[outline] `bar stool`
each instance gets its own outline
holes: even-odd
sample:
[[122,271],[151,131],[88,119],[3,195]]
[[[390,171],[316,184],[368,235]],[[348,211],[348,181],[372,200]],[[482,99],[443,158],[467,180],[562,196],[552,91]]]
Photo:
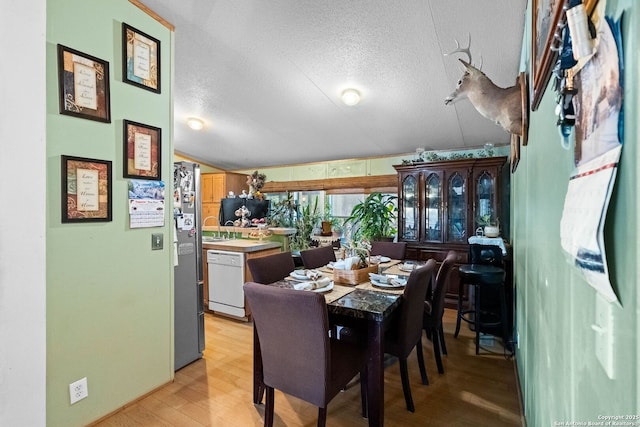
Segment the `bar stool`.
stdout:
[[[507,319],[508,319],[504,281],[506,274],[502,264],[502,251],[495,245],[470,245],[471,264],[459,265],[459,286],[456,327],[454,337],[458,336],[462,319],[463,320],[474,325],[476,336],[476,354],[479,354],[480,340],[480,331],[501,326],[503,343],[506,348],[508,344]],[[481,304],[482,289],[488,290],[492,288],[498,291],[500,314],[486,311]],[[466,309],[463,308],[463,292],[465,284],[474,287],[474,306]]]

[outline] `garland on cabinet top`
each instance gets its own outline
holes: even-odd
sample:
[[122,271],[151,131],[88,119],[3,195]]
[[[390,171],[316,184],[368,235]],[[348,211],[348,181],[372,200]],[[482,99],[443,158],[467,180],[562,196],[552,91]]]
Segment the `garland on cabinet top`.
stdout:
[[492,147],[469,152],[452,152],[448,154],[439,154],[434,151],[424,151],[420,149],[416,149],[416,158],[407,160],[405,159],[401,160],[403,165],[426,162],[431,162],[449,160],[456,160],[478,158],[487,158],[497,156]]

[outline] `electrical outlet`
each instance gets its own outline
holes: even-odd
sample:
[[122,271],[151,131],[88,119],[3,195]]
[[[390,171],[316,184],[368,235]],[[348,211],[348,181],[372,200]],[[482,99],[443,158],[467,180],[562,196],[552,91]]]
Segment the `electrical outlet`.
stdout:
[[84,399],[84,398],[88,397],[88,389],[87,378],[85,377],[69,385],[70,403],[73,404],[80,400]]

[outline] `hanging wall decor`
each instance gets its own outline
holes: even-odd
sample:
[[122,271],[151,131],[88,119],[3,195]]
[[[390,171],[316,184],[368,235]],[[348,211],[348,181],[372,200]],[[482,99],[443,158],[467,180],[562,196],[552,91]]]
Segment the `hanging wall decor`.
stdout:
[[[570,255],[572,263],[581,271],[587,282],[609,302],[619,300],[610,280],[605,243],[605,224],[609,203],[614,187],[623,145],[624,110],[623,105],[623,74],[624,66],[620,20],[601,19],[598,25],[596,51],[575,76],[574,80],[577,94],[573,97],[576,117],[575,132],[575,169],[570,175],[560,227],[561,246]],[[605,11],[603,3],[601,14]]]
[[551,76],[553,64],[555,63],[558,53],[558,47],[562,40],[560,33],[565,17],[564,8],[565,0],[533,0],[532,11],[532,46],[531,67],[532,71],[531,78],[531,110],[535,111],[538,107]]
[[57,48],[58,52],[59,107],[60,114],[79,117],[92,120],[110,123],[109,63],[100,59],[65,46],[58,44]]
[[122,25],[123,61],[123,81],[125,82],[156,93],[161,93],[160,78],[160,42],[159,40],[124,23]]
[[131,178],[151,180],[161,180],[161,129],[157,127],[147,125],[127,120],[123,120],[123,164],[124,168],[123,175],[126,178]]
[[100,160],[62,155],[61,160],[62,196],[61,200],[62,216],[62,223],[112,221],[112,194],[111,161]]

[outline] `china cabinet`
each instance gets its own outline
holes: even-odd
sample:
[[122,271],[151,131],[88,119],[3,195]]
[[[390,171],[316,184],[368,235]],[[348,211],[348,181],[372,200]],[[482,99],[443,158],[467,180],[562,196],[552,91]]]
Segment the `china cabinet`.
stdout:
[[[398,174],[398,240],[407,242],[406,255],[408,259],[423,261],[433,258],[440,263],[445,257],[450,249],[458,251],[458,260],[457,265],[466,263],[468,259],[468,238],[476,234],[476,230],[485,225],[487,221],[493,222],[507,218],[508,212],[501,210],[508,205],[503,202],[503,194],[509,194],[504,190],[503,167],[506,162],[506,157],[483,158],[426,162],[394,166]],[[447,306],[455,306],[458,292],[457,274],[452,274],[447,289]]]

